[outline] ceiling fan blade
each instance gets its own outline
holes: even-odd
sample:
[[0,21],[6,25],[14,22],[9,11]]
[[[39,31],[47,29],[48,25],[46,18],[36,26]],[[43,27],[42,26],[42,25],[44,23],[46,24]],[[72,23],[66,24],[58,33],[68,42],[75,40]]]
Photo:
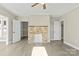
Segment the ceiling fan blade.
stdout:
[[46,4],[43,4],[43,9],[46,9]]
[[40,3],[36,3],[31,6],[33,7],[39,4]]

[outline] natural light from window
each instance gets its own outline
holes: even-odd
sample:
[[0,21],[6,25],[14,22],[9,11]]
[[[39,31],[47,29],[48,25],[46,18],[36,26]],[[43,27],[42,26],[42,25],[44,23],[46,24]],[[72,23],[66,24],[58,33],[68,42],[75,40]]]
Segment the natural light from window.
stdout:
[[31,56],[48,56],[47,52],[46,51],[45,47],[41,46],[43,47],[33,47],[32,54]]

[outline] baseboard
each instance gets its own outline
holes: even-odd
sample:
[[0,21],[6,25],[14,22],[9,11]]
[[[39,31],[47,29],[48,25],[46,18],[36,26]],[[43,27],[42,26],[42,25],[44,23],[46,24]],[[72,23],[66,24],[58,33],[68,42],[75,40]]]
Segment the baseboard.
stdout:
[[78,50],[79,50],[79,48],[67,42],[64,42],[64,44],[66,44]]

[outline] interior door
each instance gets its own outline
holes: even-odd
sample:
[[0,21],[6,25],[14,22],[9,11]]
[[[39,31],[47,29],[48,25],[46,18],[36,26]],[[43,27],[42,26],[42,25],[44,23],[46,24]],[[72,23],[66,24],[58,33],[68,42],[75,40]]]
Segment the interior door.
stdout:
[[54,40],[61,40],[61,26],[59,21],[54,21]]
[[2,38],[2,18],[0,16],[0,41]]
[[21,31],[19,30],[21,30],[20,26],[21,28],[20,23],[21,22],[17,20],[13,20],[13,43],[17,42],[21,40]]

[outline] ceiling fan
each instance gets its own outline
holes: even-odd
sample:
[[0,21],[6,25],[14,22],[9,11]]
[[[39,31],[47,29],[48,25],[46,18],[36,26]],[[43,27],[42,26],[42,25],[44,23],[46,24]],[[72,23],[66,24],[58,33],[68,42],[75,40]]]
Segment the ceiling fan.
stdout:
[[34,7],[41,4],[43,7],[43,9],[46,9],[46,4],[44,3],[35,3],[31,6]]

